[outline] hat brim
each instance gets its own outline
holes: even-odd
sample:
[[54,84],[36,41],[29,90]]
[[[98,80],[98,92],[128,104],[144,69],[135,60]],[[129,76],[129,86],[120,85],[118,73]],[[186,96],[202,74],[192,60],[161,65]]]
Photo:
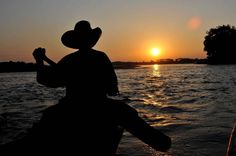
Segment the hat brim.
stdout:
[[67,47],[75,49],[79,49],[84,47],[88,48],[92,48],[96,44],[100,37],[102,32],[100,28],[97,27],[97,28],[91,30],[91,33],[90,33],[85,37],[78,32],[73,30],[70,30],[64,33],[61,38],[62,43]]

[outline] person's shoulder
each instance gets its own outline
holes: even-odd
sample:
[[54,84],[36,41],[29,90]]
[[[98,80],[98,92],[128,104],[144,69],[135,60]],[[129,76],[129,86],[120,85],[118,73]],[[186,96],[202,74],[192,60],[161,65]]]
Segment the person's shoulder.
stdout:
[[69,62],[75,57],[76,53],[77,52],[72,52],[74,53],[71,53],[63,57],[59,62],[61,63],[64,62],[62,63]]
[[92,51],[90,52],[94,53],[92,54],[98,57],[107,58],[108,58],[107,54],[105,52],[92,49]]
[[63,57],[62,59],[67,59],[74,58],[78,53],[78,51],[74,52],[73,52]]
[[106,53],[105,52],[93,49],[91,49],[91,52],[98,55],[106,55]]

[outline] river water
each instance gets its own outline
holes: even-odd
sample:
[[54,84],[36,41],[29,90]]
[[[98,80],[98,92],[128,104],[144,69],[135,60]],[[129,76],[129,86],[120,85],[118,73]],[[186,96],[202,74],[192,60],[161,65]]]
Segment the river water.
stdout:
[[[167,153],[156,152],[144,144],[127,132],[125,132],[118,149],[118,153],[124,156],[184,156],[224,156],[226,152],[229,136],[236,119],[236,65],[218,65],[218,66],[191,64],[177,65],[154,65],[144,66],[134,69],[117,69],[116,71],[118,78],[121,95],[117,99],[122,99],[128,104],[136,109],[141,117],[154,127],[161,130],[172,138],[172,147]],[[38,84],[35,78],[37,73],[33,72],[21,73],[0,73],[0,145],[20,138],[25,135],[34,122],[37,122],[41,116],[41,111],[48,107],[57,103],[57,100],[64,96],[65,93],[63,88],[51,89]]]

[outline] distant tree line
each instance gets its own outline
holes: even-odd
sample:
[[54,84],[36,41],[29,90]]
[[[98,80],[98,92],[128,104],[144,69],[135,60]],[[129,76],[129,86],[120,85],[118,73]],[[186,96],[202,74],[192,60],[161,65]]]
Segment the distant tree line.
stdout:
[[141,65],[156,64],[205,64],[207,63],[207,59],[203,59],[193,58],[195,59],[189,58],[179,58],[177,59],[159,59],[155,61],[145,62],[137,62],[137,64]]
[[10,62],[0,62],[0,72],[27,72],[36,71],[36,64],[32,63],[18,62],[8,61]]
[[196,59],[186,58],[180,58],[176,59],[161,59],[156,61],[158,65],[159,64],[203,64],[207,63],[207,59],[202,59],[194,58]]
[[[114,68],[117,69],[130,69],[138,67],[139,65],[143,65],[162,64],[177,64],[196,63],[206,63],[206,59],[196,59],[184,58],[180,58],[178,59],[161,59],[156,61],[152,61],[144,62],[146,61],[140,62],[122,62],[120,61],[112,62]],[[0,62],[0,73],[5,72],[32,72],[37,70],[37,67],[35,63],[16,62],[10,61],[8,62]]]
[[193,58],[195,59],[189,58],[179,58],[177,59],[159,59],[155,61],[151,60],[151,61],[133,62],[124,62],[116,61],[118,62],[113,62],[113,66],[116,67],[134,67],[140,65],[145,65],[162,64],[205,64],[207,63],[207,59],[203,59]]

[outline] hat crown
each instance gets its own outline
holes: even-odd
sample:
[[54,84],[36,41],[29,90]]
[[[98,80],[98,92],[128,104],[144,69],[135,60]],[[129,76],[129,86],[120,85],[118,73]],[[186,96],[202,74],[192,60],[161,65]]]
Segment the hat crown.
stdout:
[[84,20],[82,21],[78,21],[80,22],[76,23],[74,30],[76,31],[87,32],[91,32],[92,30],[92,29],[89,22]]
[[70,30],[64,33],[61,38],[62,43],[66,46],[70,48],[78,49],[87,48],[91,48],[96,44],[100,37],[102,32],[100,28],[99,27],[92,29],[89,22],[84,20],[77,22],[74,28],[74,30]]

